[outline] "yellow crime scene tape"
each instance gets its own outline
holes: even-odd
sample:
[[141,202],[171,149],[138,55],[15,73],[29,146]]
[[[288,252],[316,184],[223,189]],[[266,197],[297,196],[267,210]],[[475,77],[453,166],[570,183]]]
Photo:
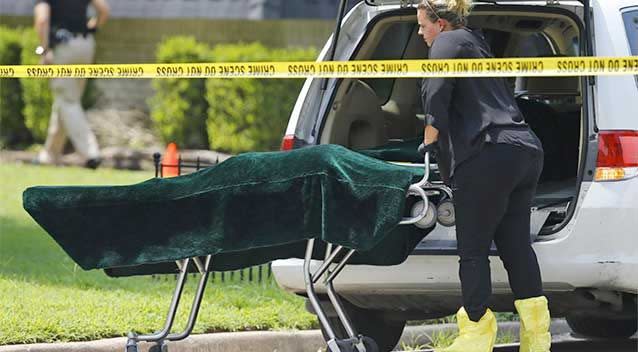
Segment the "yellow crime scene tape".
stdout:
[[164,64],[105,64],[83,65],[9,65],[0,66],[0,78],[306,78],[310,77],[337,78],[463,77],[528,76],[589,76],[612,75],[638,75],[638,55],[627,57],[563,57],[539,58],[475,59],[415,60],[330,61],[322,62],[255,62],[233,63],[186,63]]

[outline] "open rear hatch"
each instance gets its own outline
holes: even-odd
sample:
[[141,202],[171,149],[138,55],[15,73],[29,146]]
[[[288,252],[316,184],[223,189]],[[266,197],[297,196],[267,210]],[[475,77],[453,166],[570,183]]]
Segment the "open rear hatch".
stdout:
[[[519,104],[528,122],[541,139],[546,150],[546,166],[540,182],[533,209],[532,234],[547,235],[558,232],[572,215],[580,185],[585,148],[583,148],[588,122],[583,105],[587,95],[587,83],[577,77],[564,78],[558,77],[522,78],[509,79]],[[318,118],[323,121],[320,134],[322,143],[333,143],[345,145],[353,149],[372,148],[403,141],[410,142],[419,135],[418,109],[412,100],[418,101],[413,90],[418,81],[413,79],[344,79],[330,98],[332,107],[327,114]],[[591,55],[591,39],[587,25],[581,25],[589,22],[589,1],[583,0],[584,21],[560,8],[561,1],[536,2],[511,0],[507,1],[477,1],[475,14],[469,18],[469,26],[484,28],[498,56],[552,56],[556,55],[583,56]],[[350,60],[401,59],[423,59],[428,54],[419,49],[419,40],[412,16],[405,16],[410,7],[416,7],[418,0],[365,0],[368,6],[399,5],[407,11],[399,11],[393,20],[392,12],[385,13],[383,18],[373,23]],[[560,26],[572,24],[579,43],[573,52],[566,52],[564,42],[561,50],[556,49],[559,45],[543,31],[545,25]],[[396,54],[378,53],[388,48],[389,37],[394,41],[405,40],[403,44],[397,46]],[[524,2],[530,14],[521,13],[518,17],[497,11],[512,11]],[[536,18],[533,9],[537,10],[547,4],[546,21]],[[526,40],[519,52],[513,55],[511,45],[522,38]],[[529,50],[544,41],[551,52]],[[340,29],[343,16],[344,1],[342,1],[336,28]],[[339,40],[338,29],[334,36],[335,42]],[[503,21],[493,21],[499,15]],[[561,16],[564,23],[556,24]],[[563,41],[574,40],[570,36]]]

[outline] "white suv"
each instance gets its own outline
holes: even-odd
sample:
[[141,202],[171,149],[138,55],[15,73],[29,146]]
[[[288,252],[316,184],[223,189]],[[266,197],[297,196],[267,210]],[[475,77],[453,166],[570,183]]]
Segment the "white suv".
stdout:
[[[626,337],[635,333],[638,289],[638,103],[638,76],[602,76],[598,77],[510,77],[509,81],[522,112],[543,143],[545,151],[545,163],[533,209],[531,235],[542,272],[544,287],[553,317],[566,317],[573,330],[584,335]],[[477,1],[468,22],[470,27],[482,29],[496,57],[599,56],[638,56],[638,0],[522,1]],[[388,267],[348,266],[335,283],[359,332],[376,338],[381,350],[389,350],[396,344],[407,320],[435,318],[453,314],[461,304],[458,262],[454,229],[439,226],[420,243],[404,264]],[[326,143],[340,144],[353,149],[366,149],[419,138],[423,132],[417,86],[419,79],[307,79],[292,113],[282,146],[286,149]],[[427,59],[427,47],[417,33],[415,4],[405,0],[366,0],[353,7],[343,19],[333,60]],[[301,259],[275,261],[272,266],[275,279],[282,288],[300,295],[305,293]],[[495,311],[515,311],[505,269],[492,250],[493,297],[491,305]],[[318,60],[329,60],[330,39]]]

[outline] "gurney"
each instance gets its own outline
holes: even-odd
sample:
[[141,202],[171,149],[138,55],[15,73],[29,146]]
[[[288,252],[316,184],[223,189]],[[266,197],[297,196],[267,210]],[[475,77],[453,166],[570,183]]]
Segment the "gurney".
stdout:
[[[276,259],[302,258],[308,298],[327,336],[328,350],[334,352],[378,350],[372,338],[359,335],[348,318],[333,285],[335,279],[347,264],[394,265],[403,262],[415,247],[436,225],[436,206],[452,200],[451,190],[440,182],[430,182],[429,157],[415,167],[386,162],[334,145],[321,145],[285,152],[241,154],[212,167],[187,175],[168,179],[156,178],[131,186],[31,187],[23,195],[24,208],[83,270],[104,269],[109,276],[118,276],[177,273],[176,286],[163,329],[152,335],[128,334],[126,352],[138,351],[138,341],[155,342],[151,351],[167,351],[167,341],[179,341],[189,336],[195,324],[210,272],[234,270],[266,263]],[[181,333],[170,333],[188,273],[194,271],[200,276],[186,326]],[[339,340],[317,298],[316,289],[322,280],[329,298],[349,337]],[[321,260],[318,270],[311,270],[311,260]]]

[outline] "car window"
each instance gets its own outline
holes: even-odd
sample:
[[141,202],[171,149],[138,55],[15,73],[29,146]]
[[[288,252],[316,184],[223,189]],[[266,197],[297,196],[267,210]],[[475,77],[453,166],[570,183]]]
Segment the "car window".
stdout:
[[[390,25],[383,35],[377,47],[372,54],[369,60],[393,60],[402,59],[410,37],[415,30],[415,24],[411,22],[399,22]],[[376,79],[361,79],[366,83],[375,91],[381,102],[387,102],[390,97],[394,83],[394,78],[378,78]]]
[[[638,55],[638,8],[630,11],[626,11],[623,15],[623,19],[625,27],[626,33],[630,48],[631,55]],[[636,82],[637,87],[638,85],[638,75],[635,76]]]
[[627,38],[629,43],[630,49],[632,55],[638,55],[638,9],[633,10],[625,12],[623,16]]
[[[548,57],[555,56],[555,53],[549,40],[543,33],[531,33],[521,37],[513,43],[515,44],[512,50],[512,57]],[[514,81],[514,91],[517,95],[528,91],[527,83],[528,79],[524,77],[516,77]]]
[[551,44],[545,35],[541,33],[533,33],[523,38],[518,42],[518,46],[514,50],[513,57],[543,57],[552,56],[555,54]]

